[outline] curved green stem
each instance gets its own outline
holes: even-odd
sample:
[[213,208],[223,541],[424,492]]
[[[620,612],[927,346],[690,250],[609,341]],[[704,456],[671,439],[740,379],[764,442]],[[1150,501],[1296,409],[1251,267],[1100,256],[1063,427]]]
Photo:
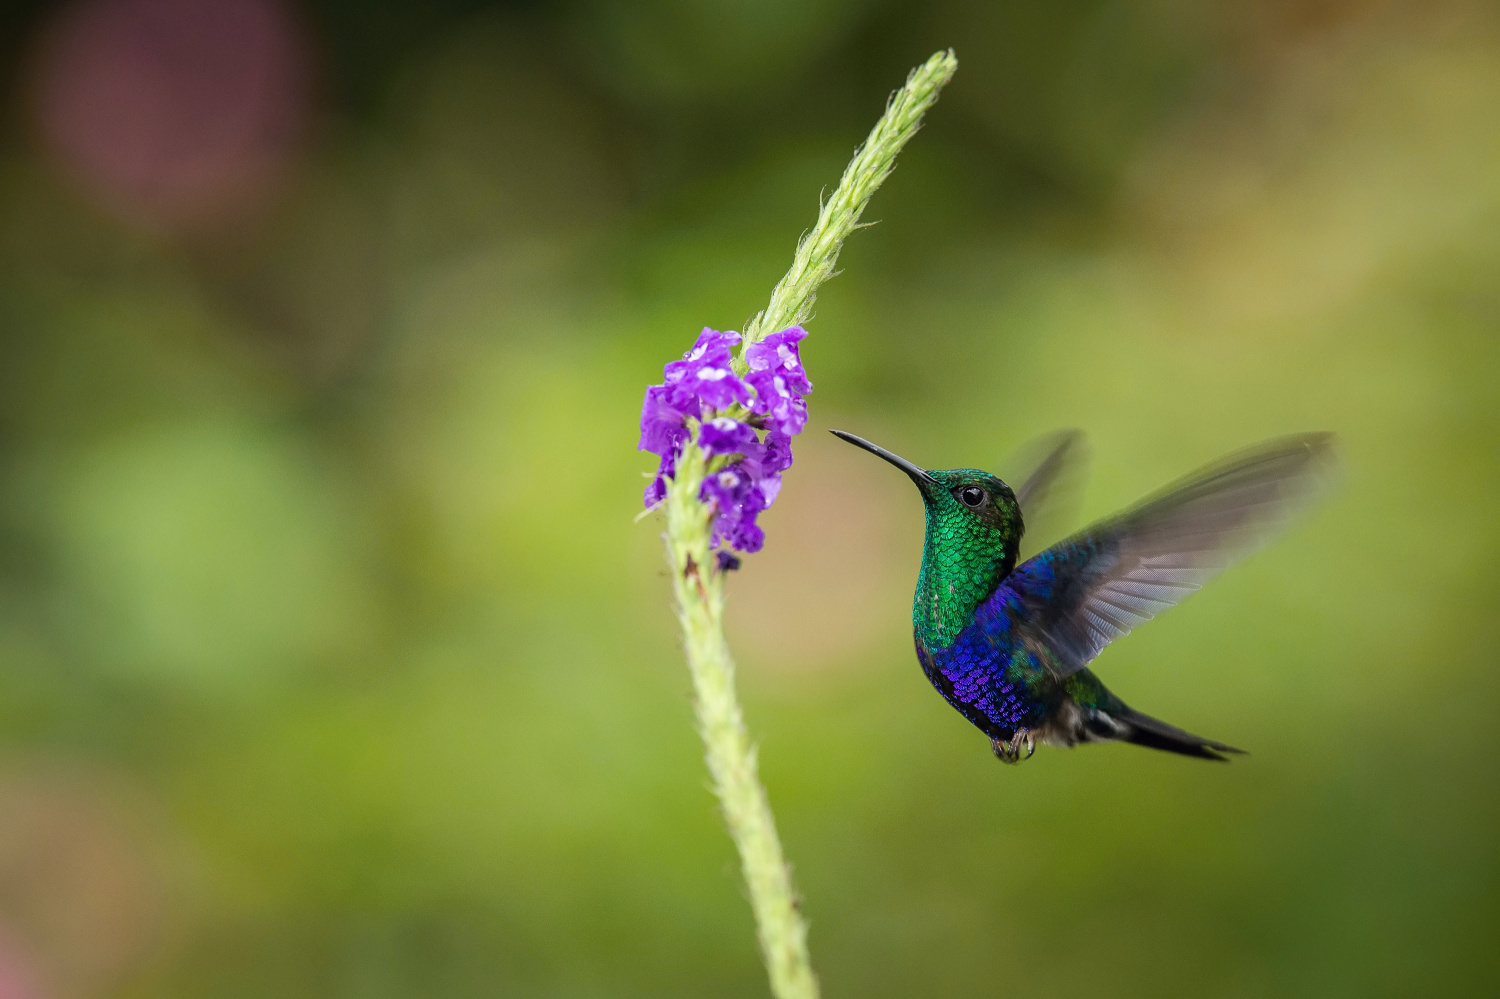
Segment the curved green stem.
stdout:
[[818,287],[836,274],[835,267],[844,240],[856,229],[868,201],[894,168],[896,156],[921,126],[922,119],[956,71],[958,61],[951,50],[936,53],[910,73],[904,86],[893,94],[884,113],[848,165],[834,193],[822,207],[816,224],[799,242],[791,268],[773,290],[769,304],[744,330],[745,342],[752,343],[770,333],[810,320]]
[[[719,570],[710,545],[712,513],[698,496],[709,467],[705,453],[688,443],[679,459],[664,502],[667,521],[666,541],[673,572],[675,599],[694,688],[697,719],[714,788],[739,857],[775,999],[817,999],[819,988],[808,954],[806,930],[766,793],[759,777],[756,757],[735,692],[734,665],[723,631],[725,573]],[[892,170],[897,153],[918,129],[922,117],[957,68],[952,52],[937,53],[911,73],[849,165],[832,197],[823,205],[814,228],[800,239],[791,268],[774,290],[768,307],[746,328],[744,342],[748,343],[809,318],[818,286],[832,276],[843,240],[858,227],[865,204]]]

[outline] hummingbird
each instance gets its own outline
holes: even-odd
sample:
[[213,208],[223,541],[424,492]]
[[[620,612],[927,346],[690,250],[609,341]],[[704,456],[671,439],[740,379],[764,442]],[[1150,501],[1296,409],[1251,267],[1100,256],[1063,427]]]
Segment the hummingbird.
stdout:
[[901,468],[917,486],[925,505],[926,533],[912,611],[916,654],[925,675],[947,702],[988,737],[995,756],[1012,764],[1031,757],[1037,742],[1066,748],[1089,742],[1121,741],[1217,762],[1243,750],[1186,731],[1132,709],[1103,685],[1089,666],[1108,644],[1191,595],[1235,560],[1262,545],[1290,516],[1310,501],[1335,464],[1335,436],[1328,433],[1306,433],[1272,439],[1234,453],[1187,476],[1129,508],[1065,538],[1016,565],[1027,517],[1055,487],[1081,437],[1065,433],[1018,489],[980,469],[927,470],[853,434],[834,429],[834,435]]

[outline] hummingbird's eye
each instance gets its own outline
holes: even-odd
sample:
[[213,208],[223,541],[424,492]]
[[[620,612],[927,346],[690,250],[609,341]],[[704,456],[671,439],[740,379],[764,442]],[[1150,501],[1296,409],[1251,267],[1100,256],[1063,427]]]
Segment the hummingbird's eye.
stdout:
[[958,497],[963,504],[970,508],[977,508],[982,505],[987,496],[980,486],[970,485],[958,489]]

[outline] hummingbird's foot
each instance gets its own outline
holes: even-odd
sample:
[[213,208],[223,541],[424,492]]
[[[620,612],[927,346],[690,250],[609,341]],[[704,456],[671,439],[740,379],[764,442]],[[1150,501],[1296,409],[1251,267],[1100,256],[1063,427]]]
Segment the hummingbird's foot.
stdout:
[[[1002,762],[1014,765],[1030,758],[1034,752],[1034,738],[1029,729],[1023,727],[1016,730],[1008,741],[992,737],[992,749],[994,753]],[[1025,750],[1024,757],[1021,752],[1023,745]]]

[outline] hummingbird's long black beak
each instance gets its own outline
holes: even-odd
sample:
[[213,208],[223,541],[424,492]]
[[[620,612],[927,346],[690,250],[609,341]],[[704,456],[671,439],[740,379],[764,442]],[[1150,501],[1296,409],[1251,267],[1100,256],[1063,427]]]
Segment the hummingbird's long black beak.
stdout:
[[924,493],[935,481],[927,471],[887,450],[857,436],[840,430],[831,430],[832,435],[880,457],[907,473]]

